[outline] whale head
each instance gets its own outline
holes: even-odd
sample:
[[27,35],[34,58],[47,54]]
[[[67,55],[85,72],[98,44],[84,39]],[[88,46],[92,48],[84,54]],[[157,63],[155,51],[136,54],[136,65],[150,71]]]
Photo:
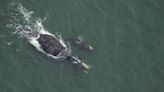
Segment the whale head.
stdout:
[[68,58],[69,62],[70,60],[72,64],[75,65],[80,68],[85,70],[89,70],[91,67],[85,63],[81,61],[81,60],[74,56],[69,56]]

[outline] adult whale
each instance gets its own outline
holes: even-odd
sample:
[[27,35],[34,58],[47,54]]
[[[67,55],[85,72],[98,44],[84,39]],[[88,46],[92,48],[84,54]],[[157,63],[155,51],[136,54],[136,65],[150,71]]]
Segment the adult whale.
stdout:
[[67,47],[64,43],[64,42],[60,37],[56,37],[56,36],[49,33],[42,33],[36,32],[38,33],[33,33],[29,34],[31,35],[35,38],[29,39],[29,42],[39,51],[43,53],[48,55],[49,56],[58,60],[66,60],[79,67],[86,70],[90,69],[90,66],[86,64],[77,58],[78,57],[73,56],[71,50],[68,48]]

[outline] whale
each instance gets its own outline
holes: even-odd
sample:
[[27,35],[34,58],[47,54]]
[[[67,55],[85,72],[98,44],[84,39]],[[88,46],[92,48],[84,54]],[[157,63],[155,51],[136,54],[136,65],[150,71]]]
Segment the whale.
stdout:
[[[23,6],[19,3],[15,2],[13,3],[8,4],[7,8],[7,12],[4,13],[7,13],[7,19],[9,19],[10,20],[6,22],[6,27],[12,29],[12,34],[15,34],[19,36],[19,38],[25,38],[29,44],[33,46],[36,50],[46,55],[51,58],[55,59],[55,61],[67,61],[72,64],[80,68],[80,69],[84,69],[86,70],[90,69],[90,66],[85,63],[76,56],[74,55],[73,54],[69,45],[70,44],[65,44],[65,43],[61,36],[56,34],[53,34],[47,31],[44,27],[43,23],[46,19],[46,15],[43,20],[40,18],[32,17],[32,16],[34,13],[34,11],[30,11]],[[11,45],[13,43],[7,43],[7,45]],[[3,35],[2,36],[3,38]]]
[[[66,60],[72,64],[80,68],[80,69],[89,70],[90,68],[90,66],[85,63],[77,57],[73,55],[71,49],[70,51],[70,47],[69,49],[64,42],[60,37],[56,37],[56,36],[51,34],[47,32],[48,33],[43,32],[45,33],[33,32],[35,33],[31,33],[29,34],[33,36],[31,38],[33,39],[28,39],[31,45],[32,45],[39,51],[55,59],[60,61],[61,60]],[[33,37],[35,38],[32,38]]]
[[88,42],[85,42],[81,36],[76,36],[78,37],[74,37],[69,39],[70,41],[71,42],[76,45],[82,49],[83,49],[89,52],[93,52],[93,47],[90,45],[86,43]]

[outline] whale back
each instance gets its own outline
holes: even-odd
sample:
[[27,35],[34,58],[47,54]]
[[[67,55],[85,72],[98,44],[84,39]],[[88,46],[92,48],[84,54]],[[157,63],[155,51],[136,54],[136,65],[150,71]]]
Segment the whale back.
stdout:
[[47,53],[51,54],[55,56],[57,55],[65,49],[65,48],[60,42],[58,39],[52,36],[45,34],[40,34],[40,37],[37,39],[42,49]]

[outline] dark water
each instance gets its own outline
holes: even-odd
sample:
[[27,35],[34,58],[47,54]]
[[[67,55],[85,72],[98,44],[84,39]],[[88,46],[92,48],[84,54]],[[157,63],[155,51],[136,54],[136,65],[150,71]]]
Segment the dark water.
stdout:
[[[164,90],[164,40],[164,0],[0,0],[0,76],[0,92],[163,92]],[[79,35],[83,36],[87,42],[91,44],[94,48],[94,52],[90,53],[80,50],[76,46],[72,46],[73,53],[85,60],[86,63],[90,64],[93,68],[87,74],[77,69],[69,64],[61,63],[56,63],[51,59],[38,52],[22,39],[18,39],[17,35],[12,35],[10,29],[6,27],[5,11],[8,4],[15,1],[19,2],[28,9],[35,12],[34,16],[42,18],[46,17],[46,21],[43,23],[45,28],[50,32],[55,34],[57,32],[61,33],[64,39]]]

